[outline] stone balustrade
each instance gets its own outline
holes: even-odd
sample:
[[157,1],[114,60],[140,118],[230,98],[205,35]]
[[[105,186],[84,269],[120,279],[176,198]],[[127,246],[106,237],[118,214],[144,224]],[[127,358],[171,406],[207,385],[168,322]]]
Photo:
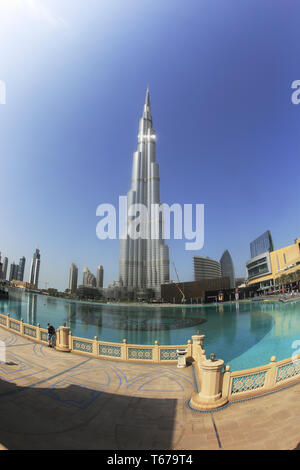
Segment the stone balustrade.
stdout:
[[[73,336],[69,328],[64,325],[57,329],[56,349],[65,352],[70,352],[94,357],[125,361],[156,363],[178,363],[177,350],[187,350],[186,357],[192,360],[195,373],[197,393],[190,399],[190,407],[199,410],[211,410],[222,407],[227,403],[252,397],[262,395],[300,381],[300,355],[276,362],[276,356],[272,356],[269,364],[264,365],[254,368],[238,371],[230,371],[230,365],[225,365],[223,359],[216,359],[212,353],[208,359],[206,356],[204,346],[205,335],[196,334],[186,345],[159,345],[157,340],[154,345],[142,345],[130,344],[124,339],[122,343],[106,342],[100,340],[95,336],[93,340]],[[15,333],[37,342],[48,344],[47,329],[41,328],[39,324],[35,326],[12,318],[8,315],[0,314],[0,326]]]
[[[187,349],[186,357],[192,357],[192,343],[190,339],[186,345],[159,345],[157,340],[154,345],[142,345],[128,344],[125,338],[122,343],[106,342],[100,340],[96,337],[92,340],[73,336],[69,328],[65,326],[61,326],[57,329],[56,336],[56,349],[63,352],[69,352],[102,358],[127,361],[131,361],[155,363],[177,363],[178,358],[177,353],[177,349]],[[24,321],[12,319],[9,314],[7,315],[0,314],[0,326],[12,331],[17,334],[21,335],[35,341],[48,344],[48,334],[47,329],[42,329],[40,325],[36,326],[24,323]]]

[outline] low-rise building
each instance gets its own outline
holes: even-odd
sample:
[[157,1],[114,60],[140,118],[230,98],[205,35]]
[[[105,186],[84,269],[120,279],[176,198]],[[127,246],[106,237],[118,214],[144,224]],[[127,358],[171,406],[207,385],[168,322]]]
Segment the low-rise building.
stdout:
[[12,280],[11,283],[12,286],[21,289],[26,289],[31,290],[35,289],[35,286],[32,284],[27,282],[15,280]]
[[266,290],[271,288],[281,283],[281,277],[284,275],[289,275],[294,273],[298,270],[300,270],[300,238],[296,239],[294,244],[269,252],[264,252],[249,260],[246,265],[248,281],[248,285],[252,286],[256,285],[257,289]]

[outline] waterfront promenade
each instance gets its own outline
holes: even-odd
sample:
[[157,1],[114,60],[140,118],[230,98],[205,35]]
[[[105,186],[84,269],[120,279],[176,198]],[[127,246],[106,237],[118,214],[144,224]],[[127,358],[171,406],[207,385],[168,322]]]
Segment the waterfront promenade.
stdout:
[[300,384],[266,396],[244,402],[231,404],[224,409],[213,413],[200,413],[189,409],[186,403],[195,390],[192,366],[180,370],[175,365],[154,365],[119,362],[90,358],[59,352],[0,328],[0,340],[6,342],[6,364],[0,363],[0,445],[8,449],[102,449],[113,450],[142,449],[155,450],[216,449],[295,449],[300,441]]

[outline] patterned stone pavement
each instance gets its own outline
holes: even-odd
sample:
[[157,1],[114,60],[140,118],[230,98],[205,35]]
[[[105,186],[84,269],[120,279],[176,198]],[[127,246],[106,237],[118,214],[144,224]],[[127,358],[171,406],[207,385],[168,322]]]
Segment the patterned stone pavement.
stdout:
[[295,449],[300,441],[300,384],[277,393],[241,403],[235,403],[216,413],[199,413],[188,408],[187,401],[194,392],[195,386],[192,368],[180,369],[172,365],[151,365],[103,360],[59,352],[0,329],[0,340],[6,343],[6,364],[0,363],[0,443],[7,449],[105,449],[109,450],[144,449],[152,450],[221,449]]

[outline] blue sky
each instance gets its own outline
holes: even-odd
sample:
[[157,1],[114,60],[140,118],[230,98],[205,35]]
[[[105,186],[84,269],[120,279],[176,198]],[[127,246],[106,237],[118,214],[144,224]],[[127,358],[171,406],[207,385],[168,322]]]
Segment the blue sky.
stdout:
[[[184,251],[185,241],[170,241],[170,257],[175,263],[181,280],[193,280],[192,255],[208,256],[219,259],[226,248],[231,252],[237,275],[245,275],[245,262],[250,258],[249,243],[266,230],[271,230],[275,248],[290,244],[300,235],[299,200],[300,107],[291,103],[291,83],[300,78],[300,31],[297,23],[300,13],[299,1],[247,0],[150,0],[71,0],[0,0],[0,79],[6,82],[8,103],[0,106],[1,222],[0,251],[12,261],[18,261],[23,254],[27,258],[26,275],[28,279],[31,256],[37,246],[41,251],[40,288],[49,285],[63,290],[68,287],[69,266],[75,261],[81,272],[86,265],[94,273],[98,264],[104,265],[105,285],[118,278],[119,241],[99,241],[96,236],[96,208],[101,203],[117,204],[119,195],[126,195],[130,185],[132,156],[137,144],[138,119],[141,115],[147,84],[150,88],[154,126],[157,133],[157,155],[161,176],[161,200],[166,203],[205,203],[205,244],[201,252]],[[171,264],[171,278],[175,277]]]

